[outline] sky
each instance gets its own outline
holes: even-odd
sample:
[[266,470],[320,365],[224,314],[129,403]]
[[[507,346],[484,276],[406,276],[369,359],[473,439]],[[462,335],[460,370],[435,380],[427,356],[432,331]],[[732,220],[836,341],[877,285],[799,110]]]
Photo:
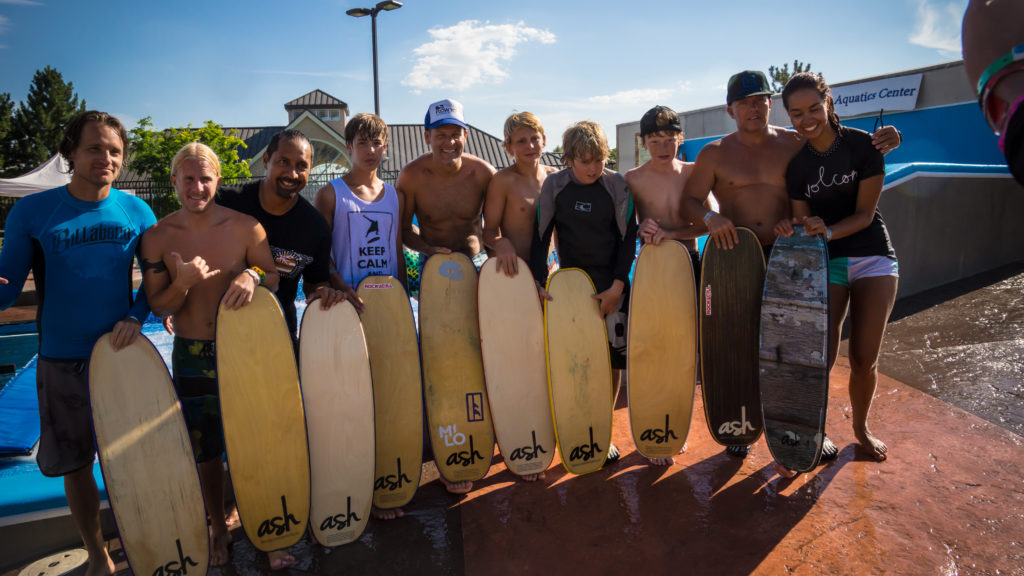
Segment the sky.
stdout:
[[[659,104],[683,111],[724,104],[728,77],[744,69],[763,70],[797,60],[808,62],[830,82],[836,83],[961,59],[960,26],[967,0],[864,0],[853,2],[664,1],[635,4],[620,1],[482,0],[405,0],[402,9],[381,13],[377,18],[381,116],[389,123],[421,123],[429,103],[448,97],[463,102],[467,123],[501,138],[506,116],[524,109],[536,113],[546,127],[549,150],[559,144],[564,128],[583,119],[600,122],[614,147],[616,125],[638,120],[645,110]],[[25,98],[35,71],[52,65],[92,108],[113,113],[130,127],[149,115],[157,128],[216,122],[228,127],[286,125],[285,103],[317,88],[347,102],[351,114],[373,111],[371,19],[346,16],[346,9],[375,5],[367,0],[273,0],[181,2],[78,0],[0,0],[0,89],[17,102]]]

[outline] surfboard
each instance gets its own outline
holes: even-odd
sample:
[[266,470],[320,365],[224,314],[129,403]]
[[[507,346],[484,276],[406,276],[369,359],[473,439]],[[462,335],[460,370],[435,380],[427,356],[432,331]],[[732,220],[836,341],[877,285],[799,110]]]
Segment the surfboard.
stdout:
[[239,516],[247,537],[259,550],[270,551],[295,544],[306,530],[310,501],[310,468],[303,406],[292,340],[281,308],[275,296],[265,288],[258,286],[249,305],[233,310],[219,308],[216,327],[216,344],[220,402],[226,449]]
[[419,349],[415,325],[409,299],[401,283],[391,276],[370,276],[359,282],[358,295],[366,307],[361,317],[370,363],[372,379],[375,440],[375,462],[373,504],[381,510],[400,507],[411,501],[419,485],[423,450],[423,407]]
[[698,313],[700,320],[702,387],[706,420],[714,441],[726,446],[745,446],[754,443],[763,431],[758,382],[758,362],[760,305],[765,269],[763,252],[756,235],[748,228],[737,228],[740,242],[731,249],[718,249],[713,240],[707,243],[702,261],[701,298]]
[[350,302],[341,302],[324,311],[315,301],[305,309],[300,334],[300,376],[307,426],[310,462],[311,490],[310,513],[311,530],[317,542],[325,546],[337,546],[351,542],[361,535],[367,524],[373,497],[374,471],[374,419],[373,392],[368,352],[359,316]]
[[553,299],[545,302],[545,343],[548,362],[548,378],[556,437],[563,465],[569,473],[580,475],[596,471],[604,465],[611,439],[613,404],[612,376],[606,324],[600,313],[599,301],[591,297],[596,294],[593,283],[584,270],[576,268],[562,268],[549,277],[546,289]]
[[821,236],[807,236],[799,226],[792,237],[779,237],[774,245],[767,269],[761,309],[759,366],[760,370],[760,392],[765,430],[765,438],[772,455],[778,463],[794,471],[803,472],[813,469],[820,459],[826,418],[829,378],[828,370],[829,330],[828,265],[827,247]]
[[517,475],[537,474],[547,469],[554,457],[555,442],[547,380],[543,312],[534,281],[524,260],[518,259],[519,273],[511,278],[498,270],[497,260],[492,258],[485,262],[479,274],[478,299],[480,340],[486,388],[497,442],[507,468]]
[[671,458],[682,449],[689,431],[694,399],[697,363],[697,330],[695,285],[689,252],[680,242],[667,240],[657,245],[645,244],[641,249],[636,264],[630,295],[627,358],[628,401],[631,431],[638,452],[649,458]]
[[203,496],[184,418],[165,363],[152,343],[141,334],[127,347],[115,352],[108,332],[98,340],[93,349],[89,366],[90,401],[98,453],[109,500],[117,525],[125,555],[133,572],[137,574],[151,574],[181,569],[193,576],[205,575],[209,562],[209,538]]
[[494,436],[484,380],[480,346],[477,306],[477,272],[467,255],[459,253],[430,255],[421,274],[419,314],[425,403],[431,444],[439,473],[450,482],[473,481],[482,478],[489,469],[494,450]]

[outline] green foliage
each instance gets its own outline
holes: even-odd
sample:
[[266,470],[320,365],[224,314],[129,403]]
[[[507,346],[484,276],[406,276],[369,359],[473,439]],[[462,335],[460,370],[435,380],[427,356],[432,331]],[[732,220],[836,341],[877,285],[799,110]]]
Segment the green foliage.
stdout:
[[66,82],[57,70],[48,66],[35,73],[25,101],[21,102],[13,116],[10,136],[6,139],[10,152],[4,163],[4,174],[23,174],[43,163],[57,152],[66,126],[75,115],[86,110],[86,103],[75,94],[72,83]]
[[606,167],[611,170],[617,170],[617,165],[618,161],[617,156],[617,147],[610,149],[608,158],[605,163]]
[[811,72],[811,63],[802,63],[798,60],[794,59],[792,72],[789,71],[789,65],[785,64],[780,68],[773,66],[769,66],[768,75],[771,82],[773,91],[777,93],[781,92],[792,75],[803,72]]
[[[201,128],[193,128],[191,124],[185,127],[172,128],[161,131],[154,130],[150,116],[139,120],[137,127],[129,132],[130,147],[128,168],[140,177],[147,178],[159,183],[169,182],[171,161],[176,153],[185,145],[191,142],[201,142],[212,148],[220,160],[222,179],[245,178],[251,176],[248,164],[239,158],[238,150],[246,146],[242,140],[232,135],[226,134],[221,125],[207,120]],[[180,204],[172,188],[154,198],[153,210],[159,214],[166,214],[178,208]]]
[[8,165],[12,150],[14,109],[14,105],[9,93],[2,93],[0,96],[0,175],[7,175]]

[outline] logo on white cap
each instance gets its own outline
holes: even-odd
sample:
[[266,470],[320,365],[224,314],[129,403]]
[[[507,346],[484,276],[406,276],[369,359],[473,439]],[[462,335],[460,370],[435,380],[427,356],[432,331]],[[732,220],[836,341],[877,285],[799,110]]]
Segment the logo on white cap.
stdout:
[[455,124],[464,128],[468,128],[464,120],[462,104],[457,101],[446,99],[431,104],[427,112],[425,124],[427,129],[433,129],[445,124]]

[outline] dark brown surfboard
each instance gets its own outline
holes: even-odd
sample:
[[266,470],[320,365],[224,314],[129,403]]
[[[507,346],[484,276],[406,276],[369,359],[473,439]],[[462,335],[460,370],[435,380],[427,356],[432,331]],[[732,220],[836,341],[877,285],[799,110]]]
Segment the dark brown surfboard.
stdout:
[[731,249],[718,249],[712,240],[708,241],[702,261],[702,273],[698,316],[700,320],[702,388],[706,421],[714,441],[726,446],[745,446],[757,441],[763,430],[758,381],[758,362],[760,307],[765,269],[763,252],[756,235],[749,229],[737,228],[740,242]]
[[768,265],[761,310],[760,347],[760,386],[766,441],[775,460],[790,470],[805,472],[817,465],[821,454],[827,406],[828,388],[829,303],[828,296],[828,258],[825,243],[820,236],[807,236],[799,226],[794,235],[788,238],[780,237],[775,244]]

